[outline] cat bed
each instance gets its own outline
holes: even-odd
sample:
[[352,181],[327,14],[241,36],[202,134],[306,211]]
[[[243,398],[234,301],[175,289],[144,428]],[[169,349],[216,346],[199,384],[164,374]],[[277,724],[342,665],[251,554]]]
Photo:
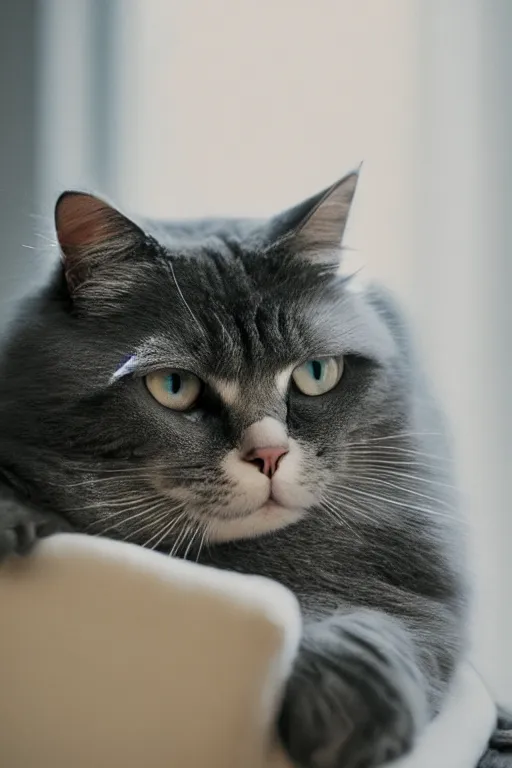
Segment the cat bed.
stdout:
[[[11,768],[279,768],[292,767],[275,738],[273,728],[282,688],[294,659],[300,636],[300,616],[295,598],[282,586],[259,577],[228,573],[166,557],[132,545],[86,536],[65,534],[43,541],[29,559],[12,559],[0,567],[0,604],[2,608],[2,629],[0,636],[0,765]],[[413,753],[394,764],[398,768],[474,768],[495,723],[495,709],[482,683],[468,663],[461,667],[443,712],[425,734]]]

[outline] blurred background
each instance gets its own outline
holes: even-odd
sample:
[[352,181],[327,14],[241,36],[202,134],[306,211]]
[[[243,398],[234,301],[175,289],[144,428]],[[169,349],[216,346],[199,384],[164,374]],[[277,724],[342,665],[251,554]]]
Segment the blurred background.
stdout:
[[0,12],[0,325],[9,318],[18,297],[39,282],[55,255],[51,212],[56,195],[65,188],[84,188],[105,194],[127,211],[169,217],[224,213],[259,215],[278,210],[315,193],[364,160],[360,186],[346,240],[370,273],[384,280],[399,295],[409,311],[432,379],[448,410],[457,442],[457,459],[471,523],[475,589],[474,659],[498,697],[512,705],[512,371],[511,367],[512,217],[512,1],[500,0],[215,0],[2,0]]

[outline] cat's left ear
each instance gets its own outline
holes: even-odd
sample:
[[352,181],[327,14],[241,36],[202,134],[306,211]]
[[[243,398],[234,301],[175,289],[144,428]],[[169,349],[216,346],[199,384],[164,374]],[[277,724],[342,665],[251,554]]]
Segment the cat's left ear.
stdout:
[[350,173],[326,190],[273,219],[270,226],[270,239],[275,242],[284,244],[295,252],[301,258],[316,264],[335,267],[340,263],[342,241],[357,185],[359,174],[358,170]]
[[67,191],[62,194],[57,201],[55,209],[55,225],[63,261],[65,273],[69,288],[72,293],[79,289],[81,285],[92,277],[96,277],[128,258],[145,239],[145,234],[138,226],[106,202],[91,194],[81,192]]

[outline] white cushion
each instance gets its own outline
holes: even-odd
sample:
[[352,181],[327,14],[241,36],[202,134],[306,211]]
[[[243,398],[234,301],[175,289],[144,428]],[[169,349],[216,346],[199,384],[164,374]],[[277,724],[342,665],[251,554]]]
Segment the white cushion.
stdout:
[[[288,590],[266,579],[224,572],[156,554],[133,545],[79,535],[60,535],[42,542],[30,558],[10,560],[0,568],[0,599],[2,622],[0,637],[0,765],[10,768],[284,768],[291,765],[275,742],[273,727],[282,689],[298,646],[301,628],[297,602]],[[494,706],[475,672],[466,664],[461,670],[452,697],[441,717],[432,725],[414,753],[396,765],[405,768],[473,768],[491,730]]]

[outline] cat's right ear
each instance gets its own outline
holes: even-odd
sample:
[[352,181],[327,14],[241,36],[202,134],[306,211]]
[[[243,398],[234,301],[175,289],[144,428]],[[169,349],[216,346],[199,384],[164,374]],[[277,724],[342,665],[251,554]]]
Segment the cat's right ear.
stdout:
[[270,223],[267,233],[271,249],[275,244],[288,246],[297,257],[304,261],[335,270],[339,268],[342,254],[342,242],[358,181],[359,169],[348,174],[324,191],[277,216]]
[[71,191],[67,191],[60,195],[55,206],[55,225],[66,277],[69,289],[72,294],[88,281],[127,259],[145,239],[145,234],[139,227],[117,210],[104,201],[91,194]]

